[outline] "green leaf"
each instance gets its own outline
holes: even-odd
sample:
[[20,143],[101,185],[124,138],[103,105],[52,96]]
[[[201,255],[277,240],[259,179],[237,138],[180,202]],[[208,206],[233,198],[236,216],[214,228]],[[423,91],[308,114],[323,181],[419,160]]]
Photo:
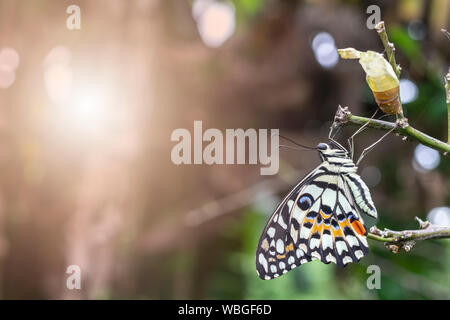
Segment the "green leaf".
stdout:
[[420,47],[419,42],[410,38],[406,29],[406,28],[398,26],[390,27],[388,31],[390,41],[394,43],[396,47],[400,50],[412,61],[416,60],[421,59],[421,55],[422,55]]

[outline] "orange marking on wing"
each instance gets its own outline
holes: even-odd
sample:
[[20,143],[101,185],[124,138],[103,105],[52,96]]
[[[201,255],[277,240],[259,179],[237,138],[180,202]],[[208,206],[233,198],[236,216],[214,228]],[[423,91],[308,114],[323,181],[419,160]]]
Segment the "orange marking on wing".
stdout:
[[287,252],[292,251],[294,250],[294,246],[292,242],[291,244],[290,244],[285,247],[285,251]]
[[322,232],[322,231],[324,224],[322,223],[321,222],[320,226],[315,222],[314,221],[313,227],[311,233],[311,234],[315,234],[313,233],[318,232],[320,235]]
[[277,257],[276,255],[277,259],[282,259],[286,257],[285,255],[277,255]]
[[335,230],[334,228],[332,229],[333,237],[337,237],[338,236],[343,237],[343,235],[341,231],[341,229],[339,229]]
[[327,215],[321,210],[320,209],[320,213],[323,218],[326,219],[329,217],[330,217],[331,213],[330,215]]
[[351,227],[350,226],[347,220],[342,221],[344,222],[338,222],[340,226],[341,229],[344,230],[345,226]]
[[311,234],[315,234],[313,233],[317,231],[317,224],[314,222],[312,227]]
[[366,231],[363,225],[357,220],[356,220],[352,222],[352,225],[353,229],[360,235],[365,237]]
[[323,230],[324,226],[324,225],[323,221],[320,225],[319,229],[318,227],[319,234],[321,234]]

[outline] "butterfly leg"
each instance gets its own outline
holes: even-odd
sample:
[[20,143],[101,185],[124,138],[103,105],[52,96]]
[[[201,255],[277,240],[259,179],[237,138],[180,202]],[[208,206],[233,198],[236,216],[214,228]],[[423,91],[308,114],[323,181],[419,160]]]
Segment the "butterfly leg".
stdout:
[[378,111],[378,107],[375,112],[371,117],[369,121],[367,122],[362,126],[349,138],[348,137],[348,141],[350,152],[351,158],[353,161],[354,153],[354,137],[361,132],[366,129],[370,122],[376,115]]
[[332,139],[332,132],[333,134],[335,124],[333,123],[330,128],[329,135],[328,134],[328,139]]
[[356,161],[356,166],[360,165],[359,164],[367,153],[373,148],[380,142],[388,135],[397,128],[395,127],[394,127],[385,134],[379,139],[371,145],[368,147],[364,149],[359,158],[357,162]]

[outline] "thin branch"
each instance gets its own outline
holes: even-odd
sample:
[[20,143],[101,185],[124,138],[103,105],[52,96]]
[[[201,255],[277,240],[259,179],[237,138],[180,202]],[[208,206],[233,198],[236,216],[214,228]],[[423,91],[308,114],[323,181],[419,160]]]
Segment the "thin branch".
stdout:
[[428,135],[410,126],[405,118],[397,120],[396,123],[352,115],[348,108],[339,106],[335,116],[334,123],[334,127],[346,124],[363,125],[367,123],[367,126],[376,129],[387,131],[395,128],[394,132],[405,137],[418,141],[422,144],[441,152],[447,156],[450,152],[450,144],[439,140]]
[[386,51],[387,56],[389,62],[393,68],[394,71],[397,76],[397,78],[400,78],[401,68],[396,62],[395,55],[395,47],[393,43],[389,42],[388,36],[385,27],[384,21],[380,21],[375,27]]
[[[396,63],[395,54],[395,48],[394,44],[390,42],[387,34],[385,26],[384,21],[380,21],[375,27],[382,42],[386,52],[388,59],[388,61],[391,65],[398,79],[400,79],[401,69],[401,67]],[[403,119],[404,117],[403,108],[400,101],[400,112],[397,116],[398,119]]]
[[[448,115],[448,141],[450,144],[450,88],[449,84],[450,80],[450,67],[449,70],[445,77],[444,76],[445,84],[446,96],[446,100]],[[441,29],[441,33],[442,31],[449,40],[450,40],[450,33],[445,29]]]
[[449,87],[450,79],[450,67],[449,70],[445,77],[445,83],[446,97],[446,101],[448,113],[448,141],[450,144],[450,85]]
[[427,221],[423,221],[417,217],[416,218],[420,226],[420,229],[416,230],[393,231],[388,229],[381,231],[375,226],[371,228],[367,238],[374,240],[384,242],[385,246],[394,253],[396,253],[403,249],[408,253],[417,242],[430,239],[437,239],[450,238],[450,227],[438,226],[434,225]]

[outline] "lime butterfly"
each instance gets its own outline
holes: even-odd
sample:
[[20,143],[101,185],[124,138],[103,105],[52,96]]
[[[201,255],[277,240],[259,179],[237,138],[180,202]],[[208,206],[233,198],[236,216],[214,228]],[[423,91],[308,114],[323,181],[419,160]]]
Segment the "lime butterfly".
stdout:
[[350,263],[357,262],[369,252],[367,240],[367,229],[360,213],[362,212],[376,219],[377,213],[368,188],[357,173],[357,165],[353,162],[352,157],[342,145],[331,139],[329,143],[321,143],[316,147],[322,162],[295,186],[279,205],[271,216],[260,238],[256,254],[256,267],[259,278],[267,280],[275,278],[305,263],[315,260],[319,260],[327,264],[332,262],[340,266],[345,266]]

